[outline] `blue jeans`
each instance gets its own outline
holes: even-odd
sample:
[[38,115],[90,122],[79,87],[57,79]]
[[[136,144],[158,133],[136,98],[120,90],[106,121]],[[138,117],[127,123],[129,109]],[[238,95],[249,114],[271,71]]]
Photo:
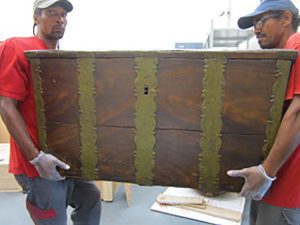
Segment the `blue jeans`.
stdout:
[[70,217],[75,225],[100,225],[101,205],[100,192],[96,185],[91,181],[72,179],[66,179],[62,181],[50,181],[39,177],[32,179],[24,175],[15,175],[16,180],[27,194],[26,205],[29,213],[35,225],[67,225],[67,217],[66,210],[69,205],[74,208]]

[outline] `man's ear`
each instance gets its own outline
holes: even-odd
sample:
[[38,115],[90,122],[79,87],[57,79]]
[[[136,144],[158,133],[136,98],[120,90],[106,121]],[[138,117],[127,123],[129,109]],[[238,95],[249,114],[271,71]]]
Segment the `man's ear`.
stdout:
[[285,10],[282,16],[283,22],[283,26],[286,27],[287,27],[292,24],[292,13],[290,11],[286,10],[286,12]]
[[34,14],[33,17],[33,23],[37,25],[37,24],[41,23],[39,22],[40,20],[41,15],[39,14]]
[[38,24],[38,20],[39,16],[38,15],[34,15],[33,18],[34,23],[35,25]]

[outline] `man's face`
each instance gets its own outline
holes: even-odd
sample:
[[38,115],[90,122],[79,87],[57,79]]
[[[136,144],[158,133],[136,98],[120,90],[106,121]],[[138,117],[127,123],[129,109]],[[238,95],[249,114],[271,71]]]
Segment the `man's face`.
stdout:
[[67,13],[62,7],[57,5],[58,6],[55,6],[49,7],[41,11],[41,15],[35,16],[35,22],[37,25],[38,29],[38,33],[39,33],[45,38],[51,40],[58,40],[62,38],[64,34],[67,23]]
[[269,12],[256,16],[253,20],[254,28],[254,32],[258,41],[258,43],[262,49],[283,48],[282,44],[283,36],[285,31],[280,15],[272,13],[273,12]]

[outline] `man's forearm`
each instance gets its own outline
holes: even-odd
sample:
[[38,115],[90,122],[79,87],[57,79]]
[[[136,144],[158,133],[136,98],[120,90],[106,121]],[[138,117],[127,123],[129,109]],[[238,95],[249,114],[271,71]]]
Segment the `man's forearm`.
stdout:
[[7,98],[8,97],[0,97],[0,108],[1,116],[10,134],[19,146],[21,150],[25,157],[29,160],[31,160],[36,157],[39,153],[38,149],[36,148],[29,135],[24,121],[20,113],[17,108],[17,103],[15,100]]
[[269,154],[263,164],[267,174],[272,177],[276,176],[276,174],[281,167],[291,155],[300,142],[300,96],[295,96],[290,105],[283,118],[280,126],[274,143],[271,149]]

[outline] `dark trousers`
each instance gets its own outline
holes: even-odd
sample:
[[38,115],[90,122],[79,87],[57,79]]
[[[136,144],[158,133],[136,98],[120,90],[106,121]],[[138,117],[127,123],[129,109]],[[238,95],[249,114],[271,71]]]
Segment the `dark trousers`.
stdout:
[[68,206],[73,207],[71,218],[74,224],[75,225],[100,225],[101,205],[100,192],[94,182],[76,179],[66,179],[62,181],[50,181],[39,177],[32,179],[24,175],[16,175],[15,178],[27,193],[26,205],[29,213],[35,225],[67,225],[67,215],[66,210]]
[[250,209],[250,225],[300,225],[300,208],[285,208],[273,206],[265,203],[266,202],[260,201],[256,201],[252,200],[251,202]]

